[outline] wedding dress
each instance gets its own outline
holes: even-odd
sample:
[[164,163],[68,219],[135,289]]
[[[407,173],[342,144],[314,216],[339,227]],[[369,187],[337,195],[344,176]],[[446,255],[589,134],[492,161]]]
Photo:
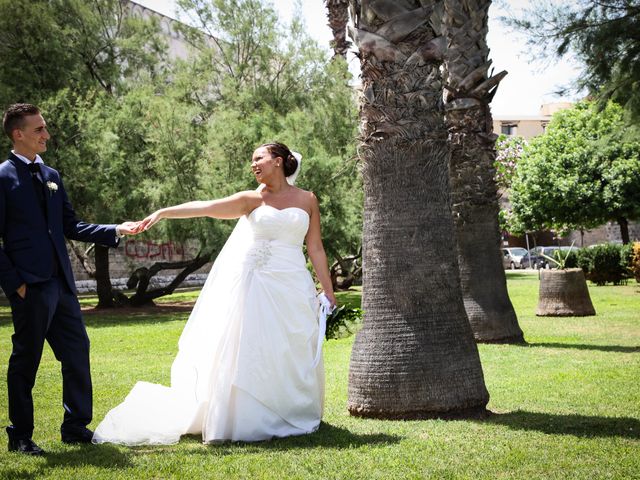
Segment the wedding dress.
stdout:
[[171,388],[139,381],[122,403],[110,411],[96,429],[93,441],[131,445],[176,443],[182,434],[201,434],[205,443],[225,440],[240,441],[255,441],[314,432],[318,427],[322,416],[324,395],[324,375],[321,356],[321,334],[318,323],[319,300],[301,248],[309,225],[309,214],[296,206],[280,210],[264,204],[241,218],[215,263],[179,340],[179,350],[171,369]]

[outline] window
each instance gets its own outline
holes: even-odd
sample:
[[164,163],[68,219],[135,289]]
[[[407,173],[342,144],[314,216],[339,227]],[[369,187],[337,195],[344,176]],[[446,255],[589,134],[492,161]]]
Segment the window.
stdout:
[[515,124],[509,124],[503,123],[501,126],[501,133],[506,135],[513,136],[517,134],[517,125]]

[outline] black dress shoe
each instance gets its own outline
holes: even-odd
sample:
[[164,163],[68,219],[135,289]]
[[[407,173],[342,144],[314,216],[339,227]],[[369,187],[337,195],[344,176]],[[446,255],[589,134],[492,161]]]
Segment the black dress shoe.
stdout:
[[92,431],[86,428],[79,429],[75,429],[71,431],[62,431],[61,436],[62,442],[69,444],[88,444],[92,443],[93,433]]
[[43,450],[36,444],[30,439],[11,439],[10,437],[8,445],[8,450],[13,451],[27,455],[31,455],[36,456],[45,454],[44,450]]

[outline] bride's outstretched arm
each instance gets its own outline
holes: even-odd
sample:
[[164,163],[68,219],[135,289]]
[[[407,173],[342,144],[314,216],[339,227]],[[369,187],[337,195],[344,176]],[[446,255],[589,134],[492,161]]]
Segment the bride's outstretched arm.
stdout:
[[238,218],[248,213],[261,204],[261,198],[258,192],[252,191],[244,191],[221,199],[205,201],[193,201],[165,208],[158,210],[147,217],[140,223],[139,231],[147,230],[160,220],[164,218],[184,218],[207,217],[222,219],[229,219]]
[[336,305],[336,299],[333,291],[333,287],[328,267],[328,262],[321,238],[320,219],[320,213],[317,198],[312,193],[310,224],[305,241],[308,254],[322,288],[332,305]]

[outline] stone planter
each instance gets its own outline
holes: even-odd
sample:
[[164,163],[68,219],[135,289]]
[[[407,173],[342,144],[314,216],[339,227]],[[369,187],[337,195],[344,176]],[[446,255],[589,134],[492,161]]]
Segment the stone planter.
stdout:
[[579,267],[561,270],[540,270],[539,300],[536,312],[536,316],[592,316],[596,314],[595,310],[591,301],[584,273]]

